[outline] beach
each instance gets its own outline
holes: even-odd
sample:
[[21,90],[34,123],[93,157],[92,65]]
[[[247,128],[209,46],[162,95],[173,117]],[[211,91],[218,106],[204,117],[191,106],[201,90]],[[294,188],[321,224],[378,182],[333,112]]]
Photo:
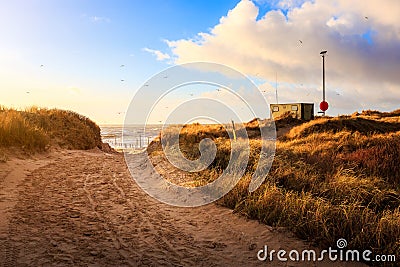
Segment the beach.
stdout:
[[2,40],[0,47],[0,267],[19,266],[271,266],[400,266],[400,74],[400,1],[289,0],[179,1],[63,1],[3,1],[0,11]]
[[[310,245],[296,238],[286,230],[273,228],[235,214],[229,209],[212,204],[196,208],[178,208],[161,203],[150,197],[138,187],[130,175],[125,164],[123,154],[114,153],[110,154],[94,149],[86,151],[55,149],[49,152],[29,156],[21,155],[11,158],[5,163],[1,163],[0,174],[1,189],[0,214],[0,252],[1,266],[306,266],[300,262],[259,261],[256,253],[266,245],[271,249],[308,249]],[[349,264],[324,262],[316,266],[358,266]],[[139,163],[147,154],[143,153],[135,156]],[[145,169],[139,164],[138,172]]]

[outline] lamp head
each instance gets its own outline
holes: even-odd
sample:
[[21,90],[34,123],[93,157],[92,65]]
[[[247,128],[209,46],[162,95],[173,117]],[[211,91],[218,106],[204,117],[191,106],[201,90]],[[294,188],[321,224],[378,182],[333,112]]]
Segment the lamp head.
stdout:
[[320,55],[324,55],[328,52],[326,50],[321,52],[320,51]]

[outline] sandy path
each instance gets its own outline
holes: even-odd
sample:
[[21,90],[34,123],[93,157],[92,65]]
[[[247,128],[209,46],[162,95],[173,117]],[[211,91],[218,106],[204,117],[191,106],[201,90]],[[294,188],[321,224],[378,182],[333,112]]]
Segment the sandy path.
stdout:
[[[233,214],[232,211],[213,204],[197,208],[178,208],[163,204],[146,195],[136,184],[129,174],[122,155],[111,155],[100,152],[84,152],[74,151],[29,161],[32,165],[20,163],[19,167],[13,162],[1,166],[0,177],[2,197],[0,207],[4,206],[0,226],[0,260],[1,266],[310,266],[310,264],[290,262],[261,262],[257,260],[257,251],[267,245],[272,249],[296,249],[309,248],[306,244],[287,233],[278,232],[269,227]],[[136,159],[138,163],[138,175],[143,175],[144,168],[140,165],[143,155],[138,155]],[[337,263],[333,266],[345,266]]]

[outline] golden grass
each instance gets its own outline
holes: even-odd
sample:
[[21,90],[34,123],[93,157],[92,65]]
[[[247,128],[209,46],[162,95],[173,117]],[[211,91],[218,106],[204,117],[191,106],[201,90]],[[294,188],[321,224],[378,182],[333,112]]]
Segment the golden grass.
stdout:
[[87,118],[74,112],[55,109],[43,109],[34,107],[21,111],[0,107],[0,147],[14,147],[21,148],[28,151],[41,151],[45,150],[51,145],[57,145],[64,148],[73,149],[90,149],[96,147],[101,147],[100,128],[93,122]]
[[[400,112],[382,113],[368,111],[357,115],[332,118],[320,118],[298,125],[299,121],[287,122],[297,126],[277,141],[275,159],[264,183],[253,193],[248,193],[248,186],[254,171],[260,149],[260,142],[255,134],[250,141],[251,153],[245,176],[239,182],[234,189],[217,202],[232,209],[237,212],[270,225],[287,227],[299,237],[313,242],[323,248],[334,246],[337,239],[344,238],[349,242],[349,248],[370,249],[375,253],[400,255],[400,121],[398,116]],[[184,154],[192,160],[199,157],[198,144],[201,139],[207,137],[214,140],[218,149],[217,155],[213,162],[207,169],[192,177],[199,186],[216,179],[229,162],[230,144],[227,133],[221,133],[222,126],[189,125],[185,127],[180,139],[180,145]],[[160,142],[153,142],[148,149],[150,155],[162,155]],[[243,125],[248,129],[254,126],[253,123]],[[284,126],[283,121],[278,121],[277,125]]]
[[304,137],[314,133],[326,132],[335,133],[344,131],[357,132],[363,134],[384,133],[395,132],[400,130],[400,122],[391,122],[377,119],[361,117],[357,117],[341,116],[342,117],[328,118],[319,118],[303,124],[301,126],[291,129],[289,133],[285,137],[289,139],[292,139]]

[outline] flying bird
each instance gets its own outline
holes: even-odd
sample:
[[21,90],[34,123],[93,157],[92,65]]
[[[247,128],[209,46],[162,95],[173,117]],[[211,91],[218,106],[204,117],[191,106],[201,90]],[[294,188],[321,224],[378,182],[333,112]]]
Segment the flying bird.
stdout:
[[28,91],[25,93],[29,94],[31,92]]
[[299,40],[300,43],[303,44],[302,40]]
[[168,78],[167,74],[166,76],[162,77],[164,78]]
[[121,78],[121,82],[124,82],[126,80],[122,79]]
[[124,67],[126,66],[122,64],[121,66],[120,64],[120,67]]
[[42,65],[41,63],[40,67],[44,67],[43,63]]
[[146,87],[147,87],[150,85],[148,84],[143,85]]
[[368,20],[369,19],[368,16],[365,16],[365,19]]
[[222,90],[220,89],[215,89],[219,92]]

